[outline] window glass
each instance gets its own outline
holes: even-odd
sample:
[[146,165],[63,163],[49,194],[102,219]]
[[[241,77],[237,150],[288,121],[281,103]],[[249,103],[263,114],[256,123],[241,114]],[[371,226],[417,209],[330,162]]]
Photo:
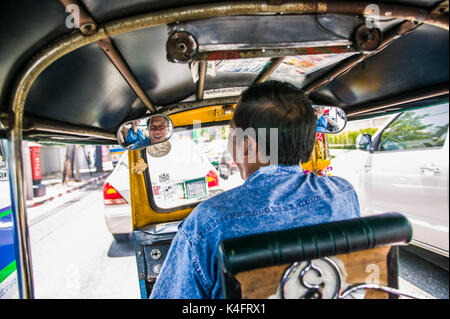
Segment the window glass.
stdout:
[[155,145],[147,148],[147,160],[148,164],[153,196],[156,206],[162,209],[171,209],[182,206],[196,204],[219,193],[237,186],[243,183],[237,167],[227,149],[229,130],[229,125],[219,125],[192,129],[176,129],[172,136],[167,142]]
[[449,124],[448,107],[448,103],[434,106],[405,112],[392,122],[386,130],[382,134],[378,150],[381,151],[390,151],[414,149],[435,147],[439,147],[443,146],[447,133]]
[[[316,54],[308,55],[286,56],[283,61],[270,76],[270,80],[286,81],[297,86],[302,84],[308,75],[316,71],[337,63],[355,54],[355,52],[343,53]],[[271,65],[271,59],[266,57],[259,58],[235,59],[212,61],[208,61],[207,68],[207,74],[214,80],[218,74],[228,74],[232,73],[237,74],[253,74],[255,77],[263,72]]]

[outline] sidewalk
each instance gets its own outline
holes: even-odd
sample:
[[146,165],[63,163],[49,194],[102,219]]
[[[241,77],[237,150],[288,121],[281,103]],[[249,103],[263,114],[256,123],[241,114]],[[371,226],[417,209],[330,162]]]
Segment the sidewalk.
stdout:
[[79,181],[72,181],[65,184],[62,183],[62,178],[61,174],[46,177],[42,179],[42,184],[46,185],[46,194],[40,197],[36,197],[31,200],[27,200],[27,208],[37,207],[47,202],[52,201],[57,198],[60,198],[67,194],[83,188],[89,185],[97,183],[104,180],[112,171],[94,172],[89,173],[89,170],[81,170],[80,173],[80,177]]

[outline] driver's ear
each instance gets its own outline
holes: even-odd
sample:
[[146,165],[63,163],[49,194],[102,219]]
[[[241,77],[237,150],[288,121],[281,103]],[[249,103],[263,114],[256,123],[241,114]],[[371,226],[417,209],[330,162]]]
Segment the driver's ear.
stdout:
[[257,151],[258,149],[256,140],[250,136],[246,135],[244,137],[243,150],[243,154],[246,162],[249,163],[256,163],[256,157]]

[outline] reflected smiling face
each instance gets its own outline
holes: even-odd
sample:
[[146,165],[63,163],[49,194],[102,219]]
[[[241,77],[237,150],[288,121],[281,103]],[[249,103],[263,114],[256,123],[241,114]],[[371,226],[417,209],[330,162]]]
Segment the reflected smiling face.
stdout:
[[162,142],[167,139],[168,133],[168,124],[166,120],[163,116],[153,116],[150,121],[148,128],[150,136],[151,144],[159,143]]

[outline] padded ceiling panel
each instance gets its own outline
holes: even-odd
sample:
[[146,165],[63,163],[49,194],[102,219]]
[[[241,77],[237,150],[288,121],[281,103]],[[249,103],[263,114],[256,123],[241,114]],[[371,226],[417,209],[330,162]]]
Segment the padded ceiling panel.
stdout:
[[113,131],[125,118],[137,96],[130,87],[104,53],[96,44],[91,44],[66,55],[51,65],[37,78],[30,91],[25,107],[25,113],[32,116],[61,121],[73,124],[80,124]]
[[369,58],[346,74],[336,79],[323,88],[312,94],[311,98],[318,98],[322,95],[333,95],[334,99],[333,103],[337,105],[354,105],[374,101],[408,92],[442,83],[448,82],[449,74],[449,35],[447,31],[423,24],[419,29],[397,40],[381,52]]

